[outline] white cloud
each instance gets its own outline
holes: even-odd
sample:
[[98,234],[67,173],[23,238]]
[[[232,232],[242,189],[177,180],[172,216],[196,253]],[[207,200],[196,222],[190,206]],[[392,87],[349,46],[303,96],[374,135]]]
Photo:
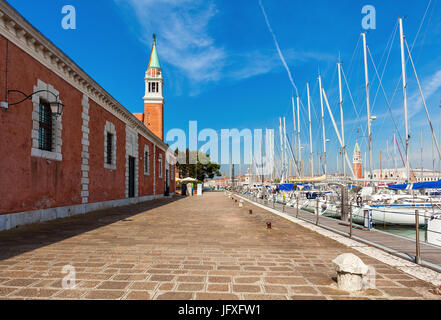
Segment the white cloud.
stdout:
[[[212,0],[113,0],[122,8],[127,9],[134,14],[140,26],[139,33],[142,41],[149,47],[151,46],[153,32],[157,34],[158,51],[160,59],[176,68],[182,76],[197,84],[218,81],[222,79],[227,79],[235,81],[244,79],[271,72],[279,72],[281,67],[278,53],[271,49],[261,50],[253,50],[246,52],[235,52],[227,49],[210,35],[210,26],[218,12]],[[326,60],[335,59],[330,55],[312,52],[298,51],[289,48],[284,51],[284,66],[287,67],[287,63],[294,63],[298,64],[313,60]],[[203,86],[198,85],[188,94],[193,95],[198,94]],[[130,19],[127,23],[134,23]]]
[[[424,97],[427,103],[428,99],[434,94],[441,88],[441,68],[421,83],[422,88]],[[418,89],[416,89],[409,99],[409,118],[411,118],[420,112],[423,107],[424,107],[422,101],[420,93]]]
[[217,12],[216,8],[211,1],[193,0],[165,0],[161,1],[149,0],[115,0],[118,5],[129,5],[135,14],[142,28],[141,32],[143,41],[151,45],[151,33],[156,33],[158,37],[158,48],[161,59],[183,71],[188,78],[197,81],[218,80],[226,55],[225,50],[216,44],[209,34],[208,25]]

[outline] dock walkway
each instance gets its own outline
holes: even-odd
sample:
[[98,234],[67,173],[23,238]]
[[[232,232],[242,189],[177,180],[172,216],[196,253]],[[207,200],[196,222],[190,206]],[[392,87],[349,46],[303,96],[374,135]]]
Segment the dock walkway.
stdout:
[[[407,238],[382,231],[375,229],[368,230],[354,223],[353,222],[352,237],[354,239],[375,246],[398,256],[414,262],[416,253],[416,241],[412,239]],[[441,273],[441,247],[435,246],[424,242],[420,240],[420,252],[422,260],[422,265],[426,266]],[[288,214],[294,217],[316,224],[317,218],[315,214],[305,211],[299,210],[298,215],[296,208],[284,206],[280,204],[247,197],[249,199],[266,206]],[[349,236],[350,230],[350,226],[349,222],[345,222],[340,220],[323,216],[319,216],[319,225],[330,230],[335,231],[343,235]]]

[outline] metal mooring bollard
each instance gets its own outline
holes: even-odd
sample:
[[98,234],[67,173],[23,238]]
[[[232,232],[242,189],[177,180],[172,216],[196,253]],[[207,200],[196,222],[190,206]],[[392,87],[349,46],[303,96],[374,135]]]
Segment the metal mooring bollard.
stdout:
[[249,209],[249,214],[251,215],[253,213],[252,209]]
[[271,221],[267,221],[266,224],[267,229],[271,229],[272,228],[271,223]]

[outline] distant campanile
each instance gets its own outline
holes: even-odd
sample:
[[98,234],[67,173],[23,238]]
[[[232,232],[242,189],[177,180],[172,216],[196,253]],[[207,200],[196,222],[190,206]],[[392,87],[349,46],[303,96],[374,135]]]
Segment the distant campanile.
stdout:
[[357,179],[361,179],[362,177],[362,162],[360,149],[358,143],[359,142],[356,142],[353,154],[353,170],[354,174]]

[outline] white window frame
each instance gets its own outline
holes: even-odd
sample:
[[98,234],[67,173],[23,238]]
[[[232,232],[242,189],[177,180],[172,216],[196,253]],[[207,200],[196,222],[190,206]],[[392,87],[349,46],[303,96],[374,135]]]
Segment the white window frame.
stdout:
[[[55,100],[55,96],[59,96],[59,92],[51,85],[44,82],[39,79],[36,86],[33,88],[35,92],[43,90],[44,91],[33,95],[32,100],[33,106],[32,119],[33,127],[32,125],[31,137],[32,141],[31,156],[35,157],[39,157],[51,160],[62,161],[62,119],[63,115],[58,116],[52,115],[52,151],[43,150],[39,148],[39,128],[40,124],[39,120],[40,112],[40,100],[44,100],[46,102],[52,102]],[[60,99],[58,102],[62,103]]]
[[[114,124],[108,121],[107,120],[105,125],[104,132],[104,168],[112,170],[116,170],[116,158],[117,142],[117,138],[115,126]],[[112,163],[110,164],[107,163],[107,135],[108,133],[112,134]]]

